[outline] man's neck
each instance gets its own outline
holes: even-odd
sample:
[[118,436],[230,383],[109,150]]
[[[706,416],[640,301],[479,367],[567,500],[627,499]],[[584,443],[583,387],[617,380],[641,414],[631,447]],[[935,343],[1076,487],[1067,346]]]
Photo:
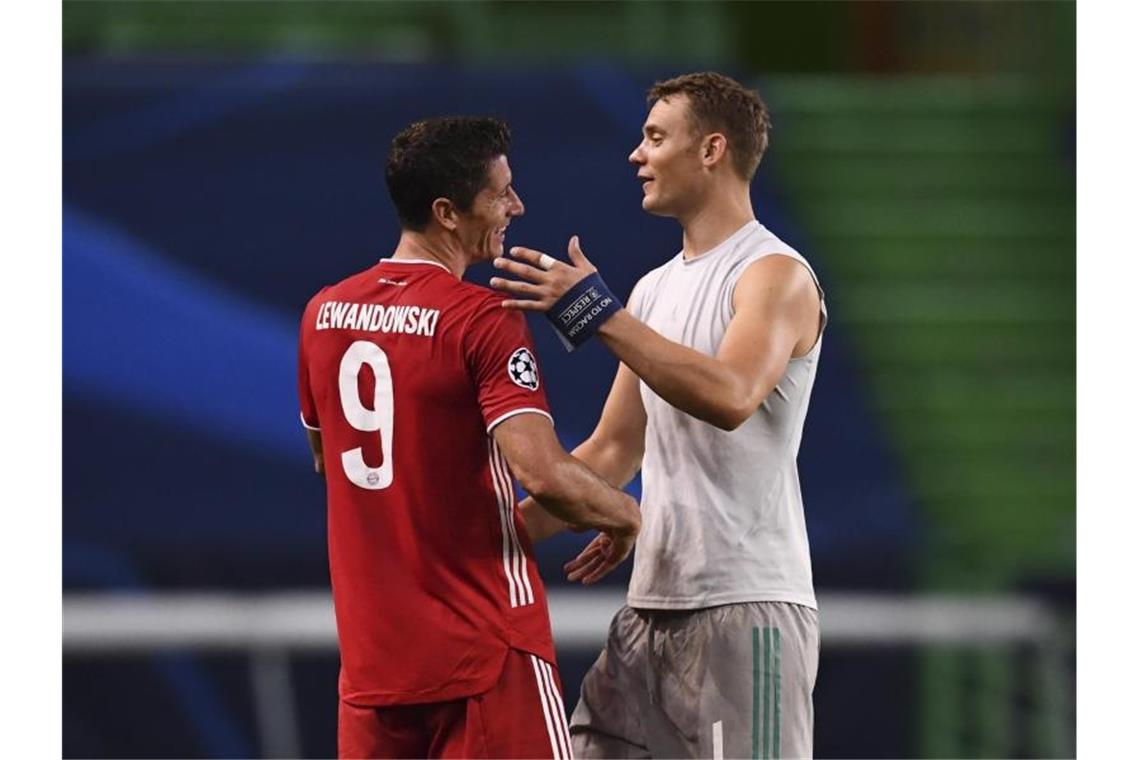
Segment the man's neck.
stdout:
[[679,221],[683,229],[683,245],[682,254],[685,259],[691,259],[704,254],[722,243],[747,223],[755,220],[749,193],[746,187],[742,190],[712,196],[702,207]]
[[403,230],[397,246],[392,258],[398,260],[409,260],[432,261],[441,264],[454,274],[457,278],[461,279],[470,261],[457,242],[441,236],[407,230]]

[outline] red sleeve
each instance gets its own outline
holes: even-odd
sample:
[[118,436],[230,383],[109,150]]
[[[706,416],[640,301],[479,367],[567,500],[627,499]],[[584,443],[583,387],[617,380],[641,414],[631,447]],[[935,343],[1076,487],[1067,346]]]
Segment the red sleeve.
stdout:
[[492,298],[479,307],[468,326],[464,338],[464,348],[467,364],[477,387],[480,407],[488,432],[501,421],[515,414],[526,412],[538,412],[550,418],[549,406],[542,385],[532,337],[524,317],[520,312],[505,309],[500,306],[502,298]]
[[317,408],[311,389],[307,357],[306,338],[315,315],[315,309],[320,293],[308,303],[301,321],[300,335],[298,347],[298,391],[301,423],[305,427],[312,430],[319,430],[320,426]]

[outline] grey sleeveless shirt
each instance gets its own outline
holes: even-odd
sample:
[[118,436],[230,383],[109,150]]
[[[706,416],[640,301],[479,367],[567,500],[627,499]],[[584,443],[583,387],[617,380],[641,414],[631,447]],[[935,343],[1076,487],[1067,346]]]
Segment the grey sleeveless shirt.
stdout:
[[[735,431],[726,432],[673,408],[642,382],[639,388],[648,418],[642,468],[642,531],[637,543],[627,604],[635,608],[694,609],[745,601],[783,601],[816,608],[803,506],[796,460],[820,353],[826,312],[820,288],[822,316],[819,339],[806,355],[792,359],[778,384],[754,414]],[[769,254],[794,258],[808,269],[819,288],[818,278],[801,255],[754,220],[712,250],[687,261],[680,254],[643,277],[635,287],[628,306],[632,314],[665,337],[709,355],[716,355],[733,314],[732,299],[736,282],[749,264]]]

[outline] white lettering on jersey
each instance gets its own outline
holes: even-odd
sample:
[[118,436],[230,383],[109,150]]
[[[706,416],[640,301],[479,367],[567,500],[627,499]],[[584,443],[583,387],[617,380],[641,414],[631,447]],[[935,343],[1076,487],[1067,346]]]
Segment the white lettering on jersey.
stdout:
[[332,312],[330,322],[331,322],[330,326],[335,329],[339,329],[344,327],[344,316],[347,308],[347,304],[339,302],[332,302],[331,310]]
[[381,330],[384,332],[403,332],[397,326],[403,327],[401,323],[395,318],[399,316],[399,307],[393,307],[389,306],[386,310],[385,316],[382,323]]
[[370,320],[364,329],[373,332],[379,331],[386,310],[377,304],[374,309]]
[[315,330],[344,329],[373,332],[413,334],[433,337],[441,314],[441,310],[415,306],[383,306],[379,304],[365,304],[330,301],[321,304],[316,313]]
[[357,329],[367,330],[374,312],[379,310],[383,307],[371,304],[365,304],[361,306],[357,322]]
[[356,325],[356,321],[360,307],[360,304],[352,303],[349,308],[347,316],[345,318],[345,329],[358,329]]
[[421,310],[419,323],[415,330],[415,334],[420,335],[425,335],[429,337],[434,335],[436,324],[440,315],[439,310],[432,309],[430,310]]

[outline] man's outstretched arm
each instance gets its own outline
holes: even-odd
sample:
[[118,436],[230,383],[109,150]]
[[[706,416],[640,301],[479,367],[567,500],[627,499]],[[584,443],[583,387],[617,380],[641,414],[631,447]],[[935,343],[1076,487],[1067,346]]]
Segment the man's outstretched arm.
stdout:
[[[665,338],[622,308],[598,327],[597,335],[618,358],[672,406],[724,430],[733,430],[750,417],[774,388],[793,356],[812,347],[819,327],[819,297],[812,277],[800,263],[786,256],[767,256],[752,263],[739,278],[733,296],[734,315],[715,358]],[[495,266],[526,279],[526,283],[496,278],[490,284],[514,295],[526,298],[504,301],[505,308],[542,311],[550,309],[570,288],[595,271],[572,239],[569,253],[573,266],[558,261],[548,270],[538,268],[540,252],[515,247],[511,252],[519,261],[497,258]]]
[[[737,428],[751,416],[779,382],[800,341],[805,312],[811,308],[818,314],[818,298],[813,280],[802,265],[786,256],[769,256],[752,263],[739,278],[734,294],[734,313],[715,358],[667,339],[622,309],[599,328],[598,337],[663,399],[682,411],[727,431]],[[803,341],[805,351],[815,341]]]
[[[639,470],[644,447],[646,416],[640,395],[638,379],[628,367],[620,364],[597,426],[591,435],[572,452],[572,456],[582,462],[613,486],[620,489],[630,482]],[[533,498],[527,498],[519,505],[532,541],[540,541],[566,529],[569,525],[538,505]]]
[[640,512],[637,502],[625,493],[613,487],[583,464],[562,449],[549,418],[536,414],[518,414],[495,426],[492,434],[515,476],[537,504],[561,524],[580,529],[594,528],[610,538],[610,548],[604,561],[595,568],[596,572],[583,581],[592,582],[601,578],[629,555],[640,527]]

